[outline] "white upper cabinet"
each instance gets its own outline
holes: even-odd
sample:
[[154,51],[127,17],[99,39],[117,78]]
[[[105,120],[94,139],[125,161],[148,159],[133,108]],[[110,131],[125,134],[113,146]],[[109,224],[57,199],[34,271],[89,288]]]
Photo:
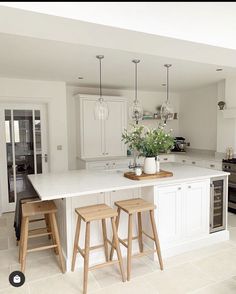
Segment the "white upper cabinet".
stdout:
[[95,120],[94,113],[94,108],[98,97],[90,95],[86,96],[79,97],[80,119],[79,134],[79,157],[86,159],[87,158],[107,157],[118,156],[126,156],[126,149],[124,144],[121,140],[123,132],[127,125],[127,111],[126,100],[121,97],[103,97],[108,104],[109,110],[109,115],[108,119],[103,121]]

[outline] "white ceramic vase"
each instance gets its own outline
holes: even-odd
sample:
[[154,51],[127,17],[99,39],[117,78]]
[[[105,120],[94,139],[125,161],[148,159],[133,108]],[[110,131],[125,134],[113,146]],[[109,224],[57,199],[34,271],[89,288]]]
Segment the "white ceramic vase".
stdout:
[[146,157],[144,163],[144,173],[149,174],[155,174],[156,172],[156,164],[155,157]]

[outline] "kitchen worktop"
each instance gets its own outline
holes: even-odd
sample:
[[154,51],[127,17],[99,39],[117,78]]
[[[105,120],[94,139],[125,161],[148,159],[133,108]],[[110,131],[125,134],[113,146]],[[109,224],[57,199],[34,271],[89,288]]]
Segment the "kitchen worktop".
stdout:
[[210,178],[228,175],[229,174],[225,172],[198,167],[189,166],[176,163],[166,163],[162,165],[162,169],[173,172],[173,177],[150,180],[136,181],[127,179],[123,176],[124,170],[103,170],[99,171],[95,170],[79,170],[69,171],[62,173],[53,173],[33,175],[28,176],[34,188],[42,200],[58,199],[72,197],[116,190],[131,189],[135,188],[159,185],[161,186],[180,183],[187,179],[188,181],[195,180],[208,179]]

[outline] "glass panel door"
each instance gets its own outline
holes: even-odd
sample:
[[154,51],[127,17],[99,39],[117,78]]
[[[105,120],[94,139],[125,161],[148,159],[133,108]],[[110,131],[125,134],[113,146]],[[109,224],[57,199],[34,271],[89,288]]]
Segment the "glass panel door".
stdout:
[[39,174],[43,172],[42,151],[42,137],[41,122],[42,118],[41,114],[41,110],[29,109],[4,109],[5,129],[6,158],[7,172],[7,188],[8,194],[5,200],[5,205],[4,212],[14,210],[17,199],[21,199],[27,197],[35,195],[35,192],[27,177],[30,174]]

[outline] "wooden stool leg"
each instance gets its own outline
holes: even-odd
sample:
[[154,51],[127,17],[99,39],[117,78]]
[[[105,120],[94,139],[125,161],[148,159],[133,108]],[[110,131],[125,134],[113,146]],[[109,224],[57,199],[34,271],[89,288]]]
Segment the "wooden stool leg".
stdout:
[[22,248],[21,266],[21,270],[24,274],[25,270],[26,256],[27,252],[28,236],[28,231],[29,219],[28,217],[24,217],[22,221],[23,229],[23,236],[21,236]]
[[113,216],[111,219],[113,233],[113,237],[114,241],[113,245],[115,245],[116,250],[119,262],[120,270],[122,277],[122,281],[125,282],[126,280],[124,270],[123,261],[121,253],[120,246],[119,242],[118,237],[116,226],[116,224]]
[[19,261],[20,265],[22,261],[22,252],[23,244],[24,228],[24,223],[22,218],[21,227],[20,237],[19,244]]
[[131,214],[129,214],[128,233],[128,242],[127,246],[128,244],[127,252],[128,250],[127,255],[127,278],[128,282],[130,279],[131,271],[131,267],[132,251],[132,237],[133,223],[132,225],[133,215]]
[[88,277],[89,263],[89,258],[90,234],[90,222],[87,222],[86,225],[85,243],[84,256],[84,270],[83,287],[83,294],[87,294]]
[[[120,218],[120,215],[121,211],[119,207],[117,211],[118,213],[118,214],[116,218],[116,229],[118,235],[118,230]],[[114,250],[113,245],[111,248],[110,257],[111,262],[113,258]],[[113,237],[112,244],[114,244],[114,235]]]
[[[52,232],[51,238],[52,242],[53,245],[57,245],[56,241],[55,236],[56,235],[54,226],[53,222],[52,217],[49,213],[47,216],[51,232]],[[59,252],[58,247],[56,247],[53,249],[56,255],[59,255]]]
[[81,223],[81,217],[78,216],[77,220],[76,231],[75,235],[74,244],[73,254],[72,263],[71,270],[74,271],[76,259],[78,248],[79,237],[80,233]]
[[142,232],[142,219],[141,212],[139,212],[137,213],[138,217],[138,240],[140,253],[144,252],[143,251],[143,247]]
[[109,260],[108,247],[107,236],[106,221],[105,219],[102,219],[102,228],[103,234],[104,250],[106,262],[110,261]]
[[[48,214],[46,214],[44,215],[45,219],[45,222],[48,234],[50,231],[51,233],[51,227],[49,218]],[[48,239],[50,240],[51,239],[51,235],[48,235]]]
[[158,257],[160,266],[160,269],[163,270],[163,263],[161,253],[159,240],[156,227],[154,215],[154,211],[152,209],[150,212],[150,218],[153,232],[155,244]]
[[58,250],[59,256],[59,260],[61,267],[62,273],[66,272],[65,271],[64,258],[63,258],[61,246],[60,241],[58,229],[57,224],[55,213],[52,213],[48,216],[51,218],[53,231],[55,235],[54,236],[53,238],[55,238],[56,243]]

